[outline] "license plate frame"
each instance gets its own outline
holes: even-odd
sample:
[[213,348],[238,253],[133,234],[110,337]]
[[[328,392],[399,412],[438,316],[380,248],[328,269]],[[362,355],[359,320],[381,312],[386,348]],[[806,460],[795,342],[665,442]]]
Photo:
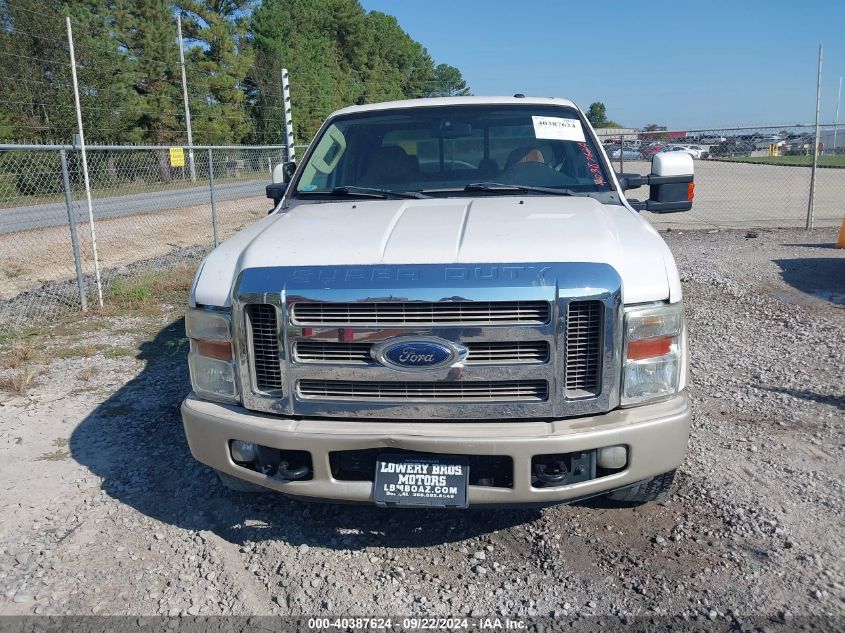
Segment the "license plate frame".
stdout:
[[376,459],[373,488],[373,497],[375,504],[384,507],[417,507],[468,508],[469,462],[468,457],[445,454],[419,454],[385,453],[379,455]]

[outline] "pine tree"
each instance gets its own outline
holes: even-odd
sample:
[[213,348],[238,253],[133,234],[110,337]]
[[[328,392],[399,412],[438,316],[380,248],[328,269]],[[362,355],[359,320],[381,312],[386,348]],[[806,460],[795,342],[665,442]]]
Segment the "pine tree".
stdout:
[[252,51],[246,44],[247,21],[243,16],[252,8],[253,0],[183,0],[179,3],[183,18],[183,26],[189,47],[187,56],[188,82],[190,92],[194,138],[206,144],[224,144],[241,142],[249,133],[251,125],[245,103],[244,84],[247,74],[253,63]]

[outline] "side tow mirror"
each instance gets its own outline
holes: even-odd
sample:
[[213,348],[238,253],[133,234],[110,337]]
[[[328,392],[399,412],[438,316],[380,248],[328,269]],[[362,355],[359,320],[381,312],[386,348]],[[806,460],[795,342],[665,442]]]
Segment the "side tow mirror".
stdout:
[[265,189],[266,197],[273,200],[274,209],[284,197],[288,185],[285,181],[280,183],[273,183],[266,185]]
[[296,163],[292,161],[277,164],[272,171],[272,183],[265,187],[266,197],[274,200],[274,209],[283,198],[286,192],[288,183],[291,181],[296,169]]
[[296,170],[296,163],[292,161],[287,161],[289,162],[279,163],[273,168],[272,175],[272,182],[275,183],[290,182]]
[[631,202],[632,207],[640,211],[645,210],[657,213],[663,213],[687,211],[691,209],[694,196],[694,167],[692,157],[685,152],[662,152],[654,155],[652,162],[652,173],[647,176],[640,176],[632,178],[630,174],[622,174],[620,180],[620,187],[624,189],[634,188],[647,183],[650,187],[649,199],[643,202]]
[[628,173],[617,173],[617,178],[621,189],[624,191],[641,187],[644,183],[644,177],[638,174]]

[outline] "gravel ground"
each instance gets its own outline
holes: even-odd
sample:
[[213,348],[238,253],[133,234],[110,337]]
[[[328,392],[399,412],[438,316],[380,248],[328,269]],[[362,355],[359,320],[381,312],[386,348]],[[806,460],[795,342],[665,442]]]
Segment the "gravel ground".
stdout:
[[177,408],[188,389],[184,338],[178,301],[133,315],[123,314],[64,325],[35,338],[34,352],[6,346],[1,380],[30,365],[41,372],[26,395],[0,395],[0,614],[267,615],[440,614],[582,617],[588,615],[665,616],[732,626],[757,616],[772,624],[798,622],[806,615],[845,616],[844,457],[845,252],[829,248],[836,235],[831,231],[671,232],[664,234],[678,260],[684,286],[692,353],[691,379],[695,413],[689,454],[668,503],[616,510],[595,502],[536,511],[431,512],[304,504],[273,494],[239,496],[220,487],[212,471],[190,459]]

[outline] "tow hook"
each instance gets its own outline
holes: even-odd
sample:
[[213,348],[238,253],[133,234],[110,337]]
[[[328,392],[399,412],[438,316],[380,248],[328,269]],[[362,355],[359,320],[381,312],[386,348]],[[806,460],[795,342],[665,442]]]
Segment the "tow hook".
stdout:
[[548,462],[536,462],[534,466],[534,472],[536,477],[545,484],[554,485],[558,485],[564,482],[568,477],[568,470],[565,462],[561,459]]
[[274,476],[275,479],[283,481],[294,481],[307,478],[310,474],[310,468],[305,465],[300,466],[296,468],[290,468],[289,462],[284,461],[280,461],[277,472]]
[[310,459],[303,464],[295,454],[294,460],[302,464],[291,468],[291,454],[295,451],[285,451],[258,445],[257,450],[257,468],[259,472],[278,481],[293,481],[311,478]]

